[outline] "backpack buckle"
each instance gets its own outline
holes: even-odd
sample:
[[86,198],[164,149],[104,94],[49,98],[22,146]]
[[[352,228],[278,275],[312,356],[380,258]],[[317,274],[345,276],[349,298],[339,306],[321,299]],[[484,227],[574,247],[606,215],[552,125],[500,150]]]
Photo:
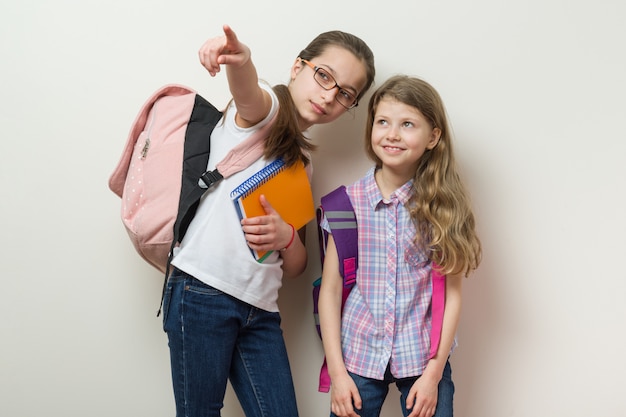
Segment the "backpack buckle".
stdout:
[[211,187],[216,183],[223,179],[223,175],[219,173],[217,169],[211,171],[207,171],[203,173],[198,181],[198,185],[202,188],[207,189]]

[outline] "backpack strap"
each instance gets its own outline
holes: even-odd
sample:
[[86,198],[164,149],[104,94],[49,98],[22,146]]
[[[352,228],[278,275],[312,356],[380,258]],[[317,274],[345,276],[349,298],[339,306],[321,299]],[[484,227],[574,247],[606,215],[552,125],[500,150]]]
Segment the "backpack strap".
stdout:
[[[339,272],[343,279],[343,286],[341,306],[342,310],[350,292],[356,281],[356,272],[358,265],[358,232],[356,218],[352,204],[347,194],[345,186],[340,186],[322,198],[320,207],[317,213],[321,260],[323,265],[328,237],[328,232],[319,227],[324,216],[325,216],[329,224],[339,259]],[[320,369],[318,392],[329,392],[331,383],[330,377],[328,373],[326,357]],[[314,302],[314,312],[318,332],[321,336],[318,317],[317,302]],[[314,292],[314,299],[319,296],[319,282],[318,286]]]
[[185,135],[181,181],[181,187],[178,204],[177,216],[174,223],[173,236],[165,269],[161,300],[159,306],[157,317],[160,315],[170,272],[174,249],[185,234],[195,214],[201,197],[206,190],[199,186],[198,179],[206,169],[210,153],[211,135],[213,130],[221,118],[223,113],[200,95],[196,94],[194,105],[190,116]]
[[227,178],[231,175],[236,173],[246,168],[263,155],[264,151],[264,139],[267,138],[277,116],[279,112],[276,112],[272,119],[265,125],[256,131],[251,135],[228,152],[226,156],[216,165],[216,169],[212,171],[207,171],[203,173],[198,181],[198,185],[204,189],[209,188],[223,178]]
[[356,272],[358,264],[358,235],[356,218],[353,207],[347,194],[345,186],[341,186],[336,189],[322,198],[321,203],[322,213],[328,221],[333,237],[337,251],[339,260],[339,272],[343,278],[344,286],[350,288],[356,283]]
[[445,305],[446,280],[445,280],[446,276],[441,274],[439,266],[433,262],[431,271],[432,287],[431,312],[431,320],[430,341],[431,343],[429,355],[429,359],[432,359],[436,354],[439,346],[441,335]]

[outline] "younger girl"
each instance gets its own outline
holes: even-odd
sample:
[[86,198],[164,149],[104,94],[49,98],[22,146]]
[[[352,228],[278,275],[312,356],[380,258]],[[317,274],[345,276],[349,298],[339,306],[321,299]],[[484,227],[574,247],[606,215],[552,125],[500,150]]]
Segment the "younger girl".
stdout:
[[[452,149],[451,134],[442,100],[434,88],[422,80],[405,76],[395,76],[386,81],[374,94],[369,102],[366,135],[366,151],[376,164],[364,177],[347,188],[357,219],[359,239],[359,260],[356,283],[341,314],[342,280],[338,272],[338,260],[333,239],[329,237],[319,301],[320,322],[329,375],[332,381],[331,400],[331,416],[379,416],[390,383],[395,383],[401,393],[403,416],[452,416],[453,385],[448,357],[452,349],[460,313],[462,275],[467,275],[479,265],[481,250],[469,199],[458,174]],[[431,274],[435,263],[446,276],[446,296],[440,344],[434,357],[430,358]],[[330,231],[326,221],[322,225]]]
[[[199,51],[200,61],[213,77],[225,66],[232,99],[223,117],[211,134],[211,152],[207,168],[211,170],[234,147],[276,117],[269,135],[264,144],[265,155],[244,170],[221,181],[203,196],[195,216],[173,258],[174,270],[168,280],[163,306],[164,328],[168,335],[176,410],[179,417],[220,416],[228,379],[232,385],[246,416],[296,417],[298,413],[290,368],[280,325],[277,299],[282,277],[295,277],[303,272],[307,260],[305,248],[298,234],[261,198],[267,215],[240,221],[229,193],[246,179],[278,157],[282,157],[288,165],[300,160],[306,163],[312,146],[302,132],[315,124],[331,122],[356,105],[374,79],[373,53],[362,40],[350,34],[336,31],[321,34],[300,53],[291,67],[289,86],[279,85],[272,89],[259,81],[249,48],[240,42],[229,26],[223,26],[224,35],[208,40]],[[263,263],[258,263],[251,254],[250,248],[260,251],[274,251]]]

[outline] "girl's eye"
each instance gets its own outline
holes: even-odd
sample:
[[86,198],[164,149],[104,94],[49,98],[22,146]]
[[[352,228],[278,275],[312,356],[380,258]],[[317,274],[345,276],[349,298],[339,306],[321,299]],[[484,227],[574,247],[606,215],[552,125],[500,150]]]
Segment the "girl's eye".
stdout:
[[322,80],[326,82],[327,82],[330,80],[330,76],[324,70],[320,69],[318,69],[318,77]]
[[407,121],[403,123],[403,126],[406,127],[411,127],[414,125],[412,124],[414,123]]
[[354,96],[349,92],[345,90],[341,89],[339,92],[340,96],[341,94],[345,100],[353,100],[354,98]]

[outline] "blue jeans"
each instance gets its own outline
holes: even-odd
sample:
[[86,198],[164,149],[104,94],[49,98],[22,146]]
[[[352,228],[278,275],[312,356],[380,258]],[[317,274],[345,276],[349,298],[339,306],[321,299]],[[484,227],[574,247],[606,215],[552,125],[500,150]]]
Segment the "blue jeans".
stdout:
[[[360,417],[378,417],[389,390],[389,384],[395,383],[401,394],[400,400],[402,412],[404,417],[408,416],[411,410],[406,408],[406,400],[410,389],[418,377],[397,379],[392,376],[388,368],[383,381],[362,377],[349,372],[357,387],[362,400],[362,406],[361,410],[355,410]],[[438,396],[436,409],[434,417],[453,417],[453,397],[455,388],[451,376],[451,368],[448,361],[445,366],[441,381],[438,386]],[[332,417],[337,417],[334,413],[330,412]]]
[[163,322],[169,341],[173,385],[177,417],[219,417],[229,379],[247,417],[298,417],[294,386],[280,324],[280,315],[255,308],[205,284],[175,268],[167,283],[163,309]]

